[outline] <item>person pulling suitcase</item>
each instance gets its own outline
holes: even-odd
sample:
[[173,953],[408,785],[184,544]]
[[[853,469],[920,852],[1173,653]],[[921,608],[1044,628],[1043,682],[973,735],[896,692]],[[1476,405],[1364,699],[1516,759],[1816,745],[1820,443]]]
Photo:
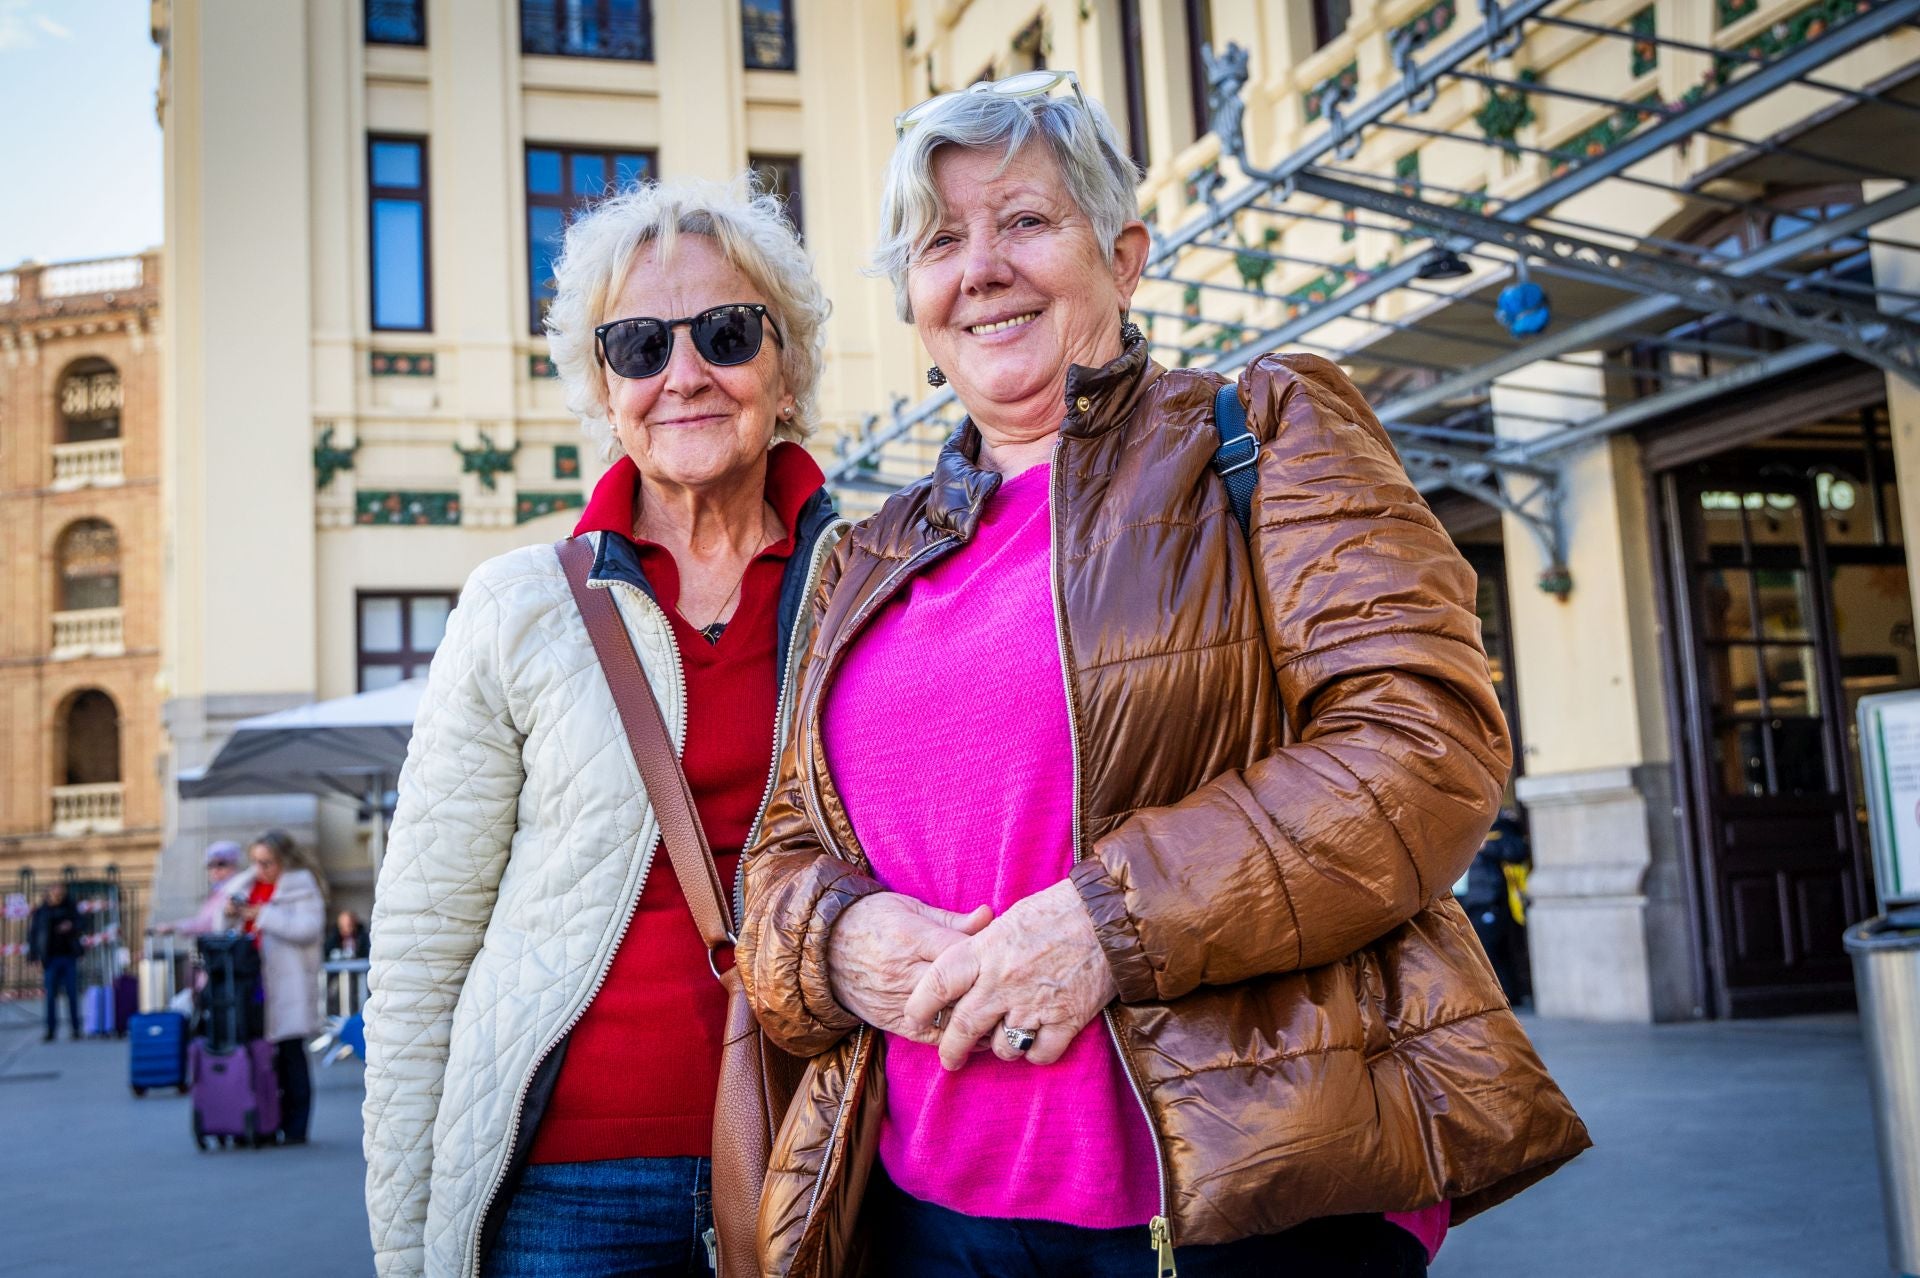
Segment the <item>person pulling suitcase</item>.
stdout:
[[288,832],[269,829],[247,849],[254,877],[244,896],[235,894],[229,909],[230,921],[258,943],[262,986],[265,1038],[273,1044],[273,1059],[281,1094],[281,1132],[285,1144],[303,1144],[307,1141],[312,1092],[306,1043],[319,1028],[318,994],[324,915],[324,892],[318,871]]

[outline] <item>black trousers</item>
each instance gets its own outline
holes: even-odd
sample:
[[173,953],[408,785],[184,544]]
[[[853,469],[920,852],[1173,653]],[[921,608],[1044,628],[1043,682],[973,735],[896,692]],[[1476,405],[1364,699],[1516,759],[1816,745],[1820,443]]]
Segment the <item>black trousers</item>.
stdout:
[[312,1104],[312,1087],[310,1071],[303,1037],[278,1040],[275,1044],[275,1070],[281,1094],[281,1131],[289,1142],[304,1142],[307,1137]]
[[[972,1218],[914,1198],[895,1186],[877,1164],[860,1208],[868,1229],[867,1274],[882,1278],[1092,1278],[1148,1272],[1154,1257],[1147,1228],[1090,1229],[1046,1221]],[[1182,1278],[1423,1278],[1427,1271],[1426,1249],[1412,1234],[1377,1215],[1330,1217],[1311,1221],[1279,1234],[1247,1238],[1230,1244],[1178,1247],[1175,1260]]]

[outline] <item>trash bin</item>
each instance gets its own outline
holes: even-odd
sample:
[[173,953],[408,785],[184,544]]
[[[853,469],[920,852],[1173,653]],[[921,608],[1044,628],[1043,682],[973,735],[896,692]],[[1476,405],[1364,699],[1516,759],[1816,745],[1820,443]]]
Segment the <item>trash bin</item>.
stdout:
[[1889,1251],[1894,1270],[1905,1278],[1920,1278],[1920,907],[1908,906],[1850,928],[1844,939],[1853,961],[1874,1106]]

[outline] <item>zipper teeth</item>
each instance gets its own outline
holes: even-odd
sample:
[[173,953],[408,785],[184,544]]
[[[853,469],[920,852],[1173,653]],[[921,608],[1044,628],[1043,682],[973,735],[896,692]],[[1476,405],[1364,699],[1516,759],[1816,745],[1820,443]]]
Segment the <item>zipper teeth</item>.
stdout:
[[850,1107],[850,1103],[868,1039],[869,1027],[862,1025],[856,1032],[856,1039],[847,1073],[847,1083],[837,1110],[835,1121],[812,1188],[803,1222],[802,1233],[811,1225],[839,1140]]
[[[517,1139],[519,1126],[524,1114],[527,1087],[545,1060],[583,1017],[605,982],[613,960],[631,925],[656,852],[662,840],[657,831],[643,855],[638,882],[626,906],[622,922],[613,944],[589,988],[586,997],[561,1028],[542,1048],[517,1090],[504,1145],[505,1157],[493,1176],[469,1241],[471,1259],[467,1272],[471,1278],[479,1278],[483,1259],[480,1253],[480,1232],[498,1194]],[[683,737],[685,728],[686,692],[684,669],[677,644],[663,610],[643,592],[633,591],[660,620],[673,661]]]
[[[855,1032],[855,1042],[847,1073],[847,1082],[809,1198],[802,1224],[802,1235],[811,1226],[847,1115],[854,1087],[869,1038],[869,1027],[863,1024]],[[934,553],[955,544],[960,538],[951,535],[925,547],[902,563],[886,577],[846,626],[825,659],[830,664],[843,651],[859,627],[887,596],[890,589],[898,578]],[[816,828],[833,854],[843,861],[851,860],[835,840],[821,812],[817,795],[818,779],[809,767],[805,772],[810,781],[802,787],[803,799]]]
[[[1072,861],[1076,865],[1083,859],[1079,724],[1073,685],[1069,672],[1069,644],[1059,574],[1059,544],[1057,515],[1061,496],[1059,458],[1064,439],[1057,439],[1052,452],[1048,515],[1052,559],[1049,576],[1067,711],[1073,782],[1071,804]],[[1129,1054],[1122,1041],[1114,1011],[1109,1007],[1101,1012],[1126,1077],[1146,1122],[1155,1155],[1160,1217],[1167,1218],[1167,1174],[1161,1141]],[[1165,1226],[1171,1239],[1171,1221]]]
[[[785,714],[798,664],[802,627],[797,619],[790,637],[775,712],[773,758],[765,788],[737,862],[734,886],[732,927],[737,931],[744,917],[744,880],[746,864],[745,853],[755,842],[777,782],[780,762],[786,742]],[[840,538],[833,533],[851,527],[847,520],[841,519],[829,524],[818,537],[802,594],[802,608],[810,608],[810,600],[829,556]]]

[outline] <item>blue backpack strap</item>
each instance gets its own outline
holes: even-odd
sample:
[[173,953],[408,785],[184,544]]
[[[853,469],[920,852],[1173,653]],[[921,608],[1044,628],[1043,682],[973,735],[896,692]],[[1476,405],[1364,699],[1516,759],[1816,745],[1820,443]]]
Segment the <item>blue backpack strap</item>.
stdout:
[[1226,485],[1231,506],[1244,534],[1249,533],[1251,508],[1257,480],[1258,439],[1248,429],[1235,382],[1229,381],[1216,394],[1214,405],[1215,426],[1221,441],[1210,463]]

